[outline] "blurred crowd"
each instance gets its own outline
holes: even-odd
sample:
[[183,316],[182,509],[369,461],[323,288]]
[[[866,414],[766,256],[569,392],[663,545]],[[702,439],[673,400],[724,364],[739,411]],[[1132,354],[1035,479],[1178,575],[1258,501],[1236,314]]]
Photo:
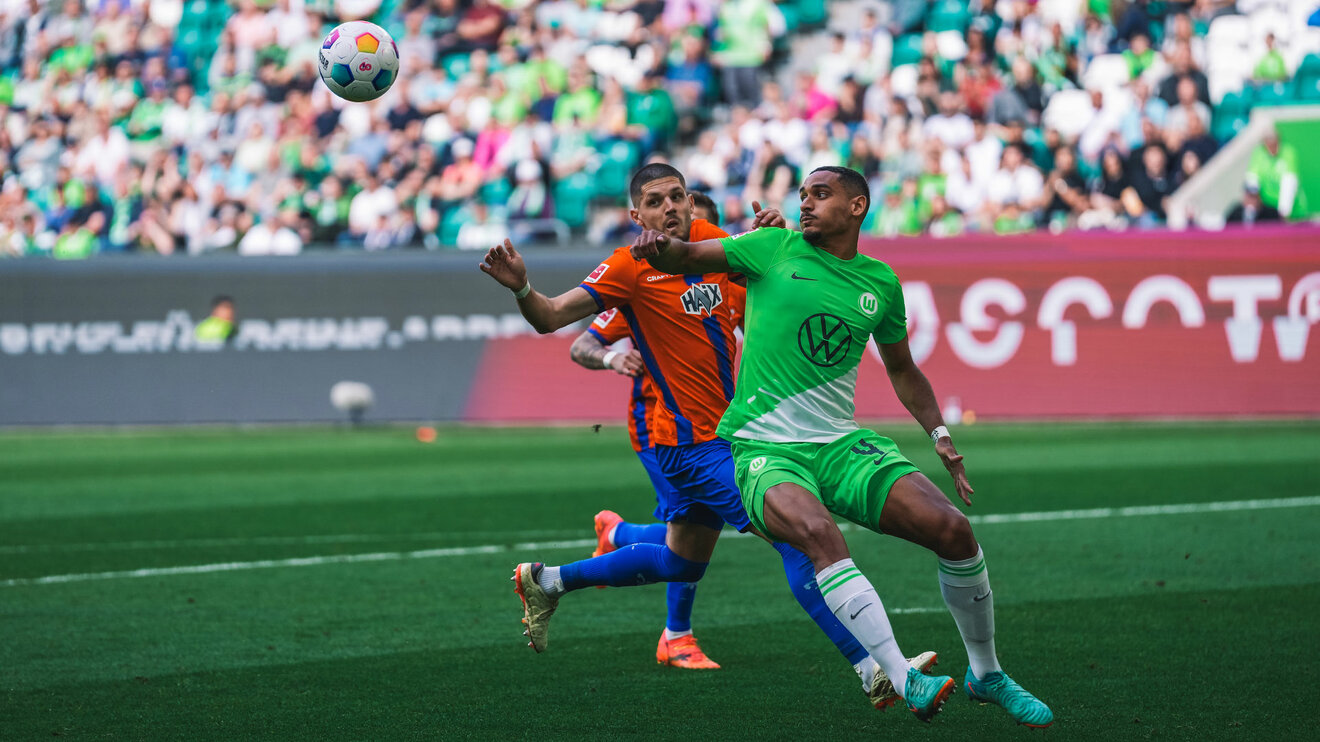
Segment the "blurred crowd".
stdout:
[[[829,9],[822,0],[557,0],[354,0],[237,0],[0,0],[0,254],[77,258],[100,252],[293,254],[313,245],[372,250],[403,247],[484,247],[499,240],[618,242],[630,234],[624,183],[630,171],[650,158],[671,160],[718,203],[726,227],[739,230],[754,199],[796,215],[796,183],[812,167],[837,163],[857,168],[871,180],[875,205],[866,229],[877,236],[1160,225],[1171,192],[1194,175],[1240,125],[1245,109],[1223,126],[1214,105],[1231,91],[1211,89],[1206,38],[1216,19],[1238,13],[1234,2],[1031,1],[839,3]],[[368,17],[396,35],[403,71],[389,94],[369,105],[335,99],[318,79],[315,57],[324,33],[348,17]],[[1288,216],[1298,201],[1296,153],[1273,137],[1257,153],[1243,199],[1249,221]],[[1239,86],[1282,84],[1296,73],[1310,36],[1288,34],[1285,55],[1271,34]]]
[[[1273,96],[1272,103],[1320,102],[1320,34],[1320,13],[1312,0],[1291,3],[1291,17],[1271,4],[1248,19],[1233,2],[1096,2],[1004,0],[991,4],[901,1],[864,7],[847,32],[831,32],[827,46],[790,81],[765,80],[758,104],[733,106],[730,121],[699,133],[697,147],[681,164],[698,186],[714,190],[731,208],[754,197],[794,215],[799,177],[820,165],[847,165],[869,178],[876,204],[866,227],[871,234],[950,236],[970,231],[1010,234],[1035,230],[1152,228],[1166,223],[1171,194],[1192,178],[1246,122],[1248,95]],[[1270,132],[1256,151],[1238,197],[1243,205],[1220,217],[1255,223],[1302,213],[1297,152]],[[1222,17],[1231,28],[1240,21],[1257,30],[1233,37],[1213,31]],[[1309,90],[1293,85],[1294,72],[1310,64]],[[1288,35],[1288,57],[1282,53],[1271,26]],[[1228,95],[1235,104],[1217,112],[1216,105]]]

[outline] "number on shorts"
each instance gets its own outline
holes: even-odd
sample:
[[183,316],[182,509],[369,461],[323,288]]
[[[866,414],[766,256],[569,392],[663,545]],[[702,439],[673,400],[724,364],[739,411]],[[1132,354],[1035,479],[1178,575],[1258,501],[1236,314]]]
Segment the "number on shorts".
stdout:
[[856,454],[876,456],[873,464],[879,465],[887,453],[868,441],[862,440],[856,443],[850,450]]

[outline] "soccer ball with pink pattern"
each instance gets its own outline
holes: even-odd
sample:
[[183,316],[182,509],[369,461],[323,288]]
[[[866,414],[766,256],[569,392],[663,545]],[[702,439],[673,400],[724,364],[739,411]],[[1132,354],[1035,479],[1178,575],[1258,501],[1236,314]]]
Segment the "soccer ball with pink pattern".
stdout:
[[335,94],[349,101],[358,102],[370,101],[380,97],[391,87],[399,72],[399,58],[397,46],[389,34],[377,25],[363,21],[351,21],[338,26],[325,37],[318,56],[320,74],[327,87]]

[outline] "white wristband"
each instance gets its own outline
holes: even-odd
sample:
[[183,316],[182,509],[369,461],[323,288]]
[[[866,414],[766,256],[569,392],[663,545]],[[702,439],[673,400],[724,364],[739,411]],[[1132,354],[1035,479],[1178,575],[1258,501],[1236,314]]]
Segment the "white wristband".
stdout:
[[950,433],[946,426],[940,425],[931,431],[930,436],[934,443],[938,443],[939,439],[943,437],[950,437]]
[[619,355],[619,351],[609,351],[603,356],[602,361],[606,369],[610,369],[612,360],[615,356]]
[[520,300],[526,297],[530,293],[531,289],[530,280],[522,288],[514,293],[515,299]]

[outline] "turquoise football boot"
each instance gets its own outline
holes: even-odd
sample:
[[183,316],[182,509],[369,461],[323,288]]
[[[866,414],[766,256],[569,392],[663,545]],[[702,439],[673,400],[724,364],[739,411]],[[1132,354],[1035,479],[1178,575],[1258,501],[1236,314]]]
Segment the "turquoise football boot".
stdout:
[[955,690],[956,682],[949,676],[930,676],[922,674],[916,667],[910,667],[906,678],[906,702],[909,710],[915,714],[919,720],[928,722],[942,707],[949,696]]
[[965,689],[970,700],[982,703],[993,703],[1004,708],[1017,723],[1033,728],[1043,729],[1053,724],[1053,714],[1049,707],[1024,689],[1002,671],[989,673],[984,679],[978,680],[969,668],[965,677]]

